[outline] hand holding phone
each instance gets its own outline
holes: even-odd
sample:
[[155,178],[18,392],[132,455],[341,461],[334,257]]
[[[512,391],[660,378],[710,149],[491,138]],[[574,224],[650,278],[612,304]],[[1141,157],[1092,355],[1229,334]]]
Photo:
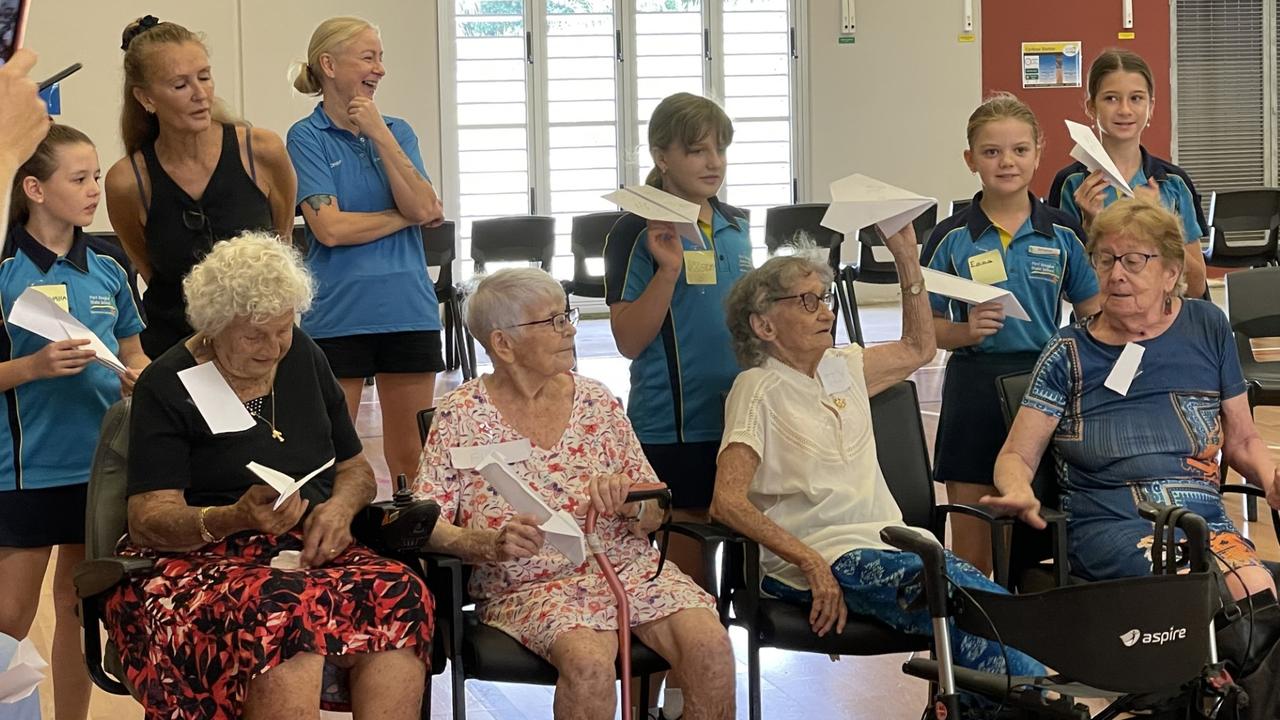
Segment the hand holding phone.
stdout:
[[[28,50],[19,50],[11,56],[10,62],[0,69],[0,176],[15,171],[18,165],[26,161],[46,135],[51,121],[44,103],[37,94],[36,83],[26,76],[37,61],[36,54]],[[8,185],[12,178],[0,177],[0,184]]]

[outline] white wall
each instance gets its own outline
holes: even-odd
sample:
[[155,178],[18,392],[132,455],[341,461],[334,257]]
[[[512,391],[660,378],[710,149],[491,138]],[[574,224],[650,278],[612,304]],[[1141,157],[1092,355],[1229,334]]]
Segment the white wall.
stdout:
[[[85,68],[62,84],[62,122],[78,127],[95,140],[104,171],[123,154],[118,128],[122,83],[120,35],[124,27],[138,17],[150,13],[203,33],[210,51],[217,93],[235,112],[257,126],[272,129],[283,136],[292,123],[309,112],[316,101],[293,92],[287,76],[291,61],[304,59],[310,34],[320,21],[333,15],[355,12],[381,27],[389,72],[376,99],[383,113],[406,118],[418,133],[428,171],[434,179],[440,177],[439,73],[435,39],[437,21],[436,0],[248,0],[189,0],[162,2],[151,0],[34,0],[25,43],[41,55],[34,76],[43,78],[74,62],[83,62]],[[110,229],[104,205],[90,229]]]
[[[960,43],[962,0],[856,0],[857,35],[855,44],[838,45],[839,0],[808,0],[809,140],[806,173],[810,202],[828,202],[830,182],[857,171],[941,200],[943,213],[949,200],[971,196],[979,186],[962,161],[967,117],[981,100],[980,42]],[[975,0],[975,29],[979,26],[977,15],[979,0]]]

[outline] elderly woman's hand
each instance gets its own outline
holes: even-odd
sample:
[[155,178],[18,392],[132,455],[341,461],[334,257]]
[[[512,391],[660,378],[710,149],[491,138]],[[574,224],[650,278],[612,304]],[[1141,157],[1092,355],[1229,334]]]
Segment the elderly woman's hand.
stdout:
[[491,560],[502,562],[532,557],[540,552],[545,540],[545,532],[538,526],[536,518],[528,514],[517,514],[493,536],[493,545],[490,552]]
[[317,567],[330,561],[345,550],[353,540],[349,529],[356,512],[343,503],[332,499],[318,505],[306,519],[303,526],[304,544],[300,560],[303,567]]
[[266,484],[254,484],[242,495],[233,506],[243,521],[239,525],[269,534],[276,535],[286,532],[296,526],[309,505],[309,501],[302,499],[297,493],[291,497],[277,510],[271,509],[280,493]]
[[848,610],[841,587],[835,578],[830,567],[820,555],[815,553],[811,559],[799,566],[806,576],[813,599],[809,620],[814,633],[821,637],[834,628],[837,634],[842,633],[846,623]]
[[623,473],[592,477],[588,490],[590,502],[599,515],[606,516],[613,515],[625,510],[626,500],[632,480]]
[[1025,486],[1006,494],[996,495],[987,495],[980,498],[979,503],[988,506],[999,515],[1016,517],[1037,530],[1046,528],[1046,523],[1039,513],[1041,505],[1030,486]]
[[908,255],[913,258],[919,258],[917,247],[918,242],[913,224],[909,223],[893,235],[885,239],[885,245],[895,256]]

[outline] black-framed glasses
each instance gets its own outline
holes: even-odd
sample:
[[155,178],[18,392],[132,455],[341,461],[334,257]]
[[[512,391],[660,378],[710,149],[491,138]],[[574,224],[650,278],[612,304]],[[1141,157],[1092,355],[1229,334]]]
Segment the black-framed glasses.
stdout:
[[818,311],[819,303],[826,306],[830,310],[834,297],[832,291],[826,291],[820,295],[812,292],[808,292],[794,295],[775,297],[771,299],[774,302],[793,299],[799,299],[805,310],[811,313]]
[[1110,271],[1118,261],[1127,272],[1134,274],[1142,272],[1150,260],[1160,256],[1156,254],[1150,254],[1138,252],[1131,252],[1118,255],[1106,252],[1094,251],[1090,256],[1090,263],[1097,271],[1104,272]]
[[565,312],[559,313],[545,319],[516,324],[508,327],[511,328],[522,327],[545,324],[550,324],[555,331],[563,334],[571,326],[576,326],[580,317],[580,312],[579,308],[572,308]]

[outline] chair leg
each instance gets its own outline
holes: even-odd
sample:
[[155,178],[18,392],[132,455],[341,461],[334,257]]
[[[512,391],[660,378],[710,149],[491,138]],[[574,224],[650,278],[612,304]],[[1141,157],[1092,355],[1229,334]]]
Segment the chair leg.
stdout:
[[465,720],[466,715],[465,679],[463,670],[459,663],[450,659],[452,684],[452,702],[453,720]]
[[859,315],[856,295],[855,284],[853,280],[846,280],[846,296],[848,304],[848,311],[846,315],[846,323],[851,322],[850,332],[851,336],[851,341],[861,346],[865,347],[865,341]]
[[761,695],[760,660],[759,656],[760,648],[759,638],[755,636],[754,628],[748,628],[748,694],[749,720],[761,720],[762,716]]
[[444,302],[444,310],[442,326],[443,328],[443,341],[445,356],[446,370],[453,370],[458,366],[457,361],[457,356],[454,337],[454,311],[453,302],[451,300]]
[[[845,284],[843,279],[837,279],[836,284],[836,288],[838,303],[843,320],[851,342],[855,342],[855,335],[857,334],[855,328],[855,323],[856,308],[851,311],[851,305]],[[835,333],[833,327],[833,343]]]
[[[647,712],[651,689],[651,680],[653,676],[647,673],[641,675],[639,679],[639,693],[633,701],[637,709],[638,720],[647,720]],[[631,712],[628,708],[626,712]]]

